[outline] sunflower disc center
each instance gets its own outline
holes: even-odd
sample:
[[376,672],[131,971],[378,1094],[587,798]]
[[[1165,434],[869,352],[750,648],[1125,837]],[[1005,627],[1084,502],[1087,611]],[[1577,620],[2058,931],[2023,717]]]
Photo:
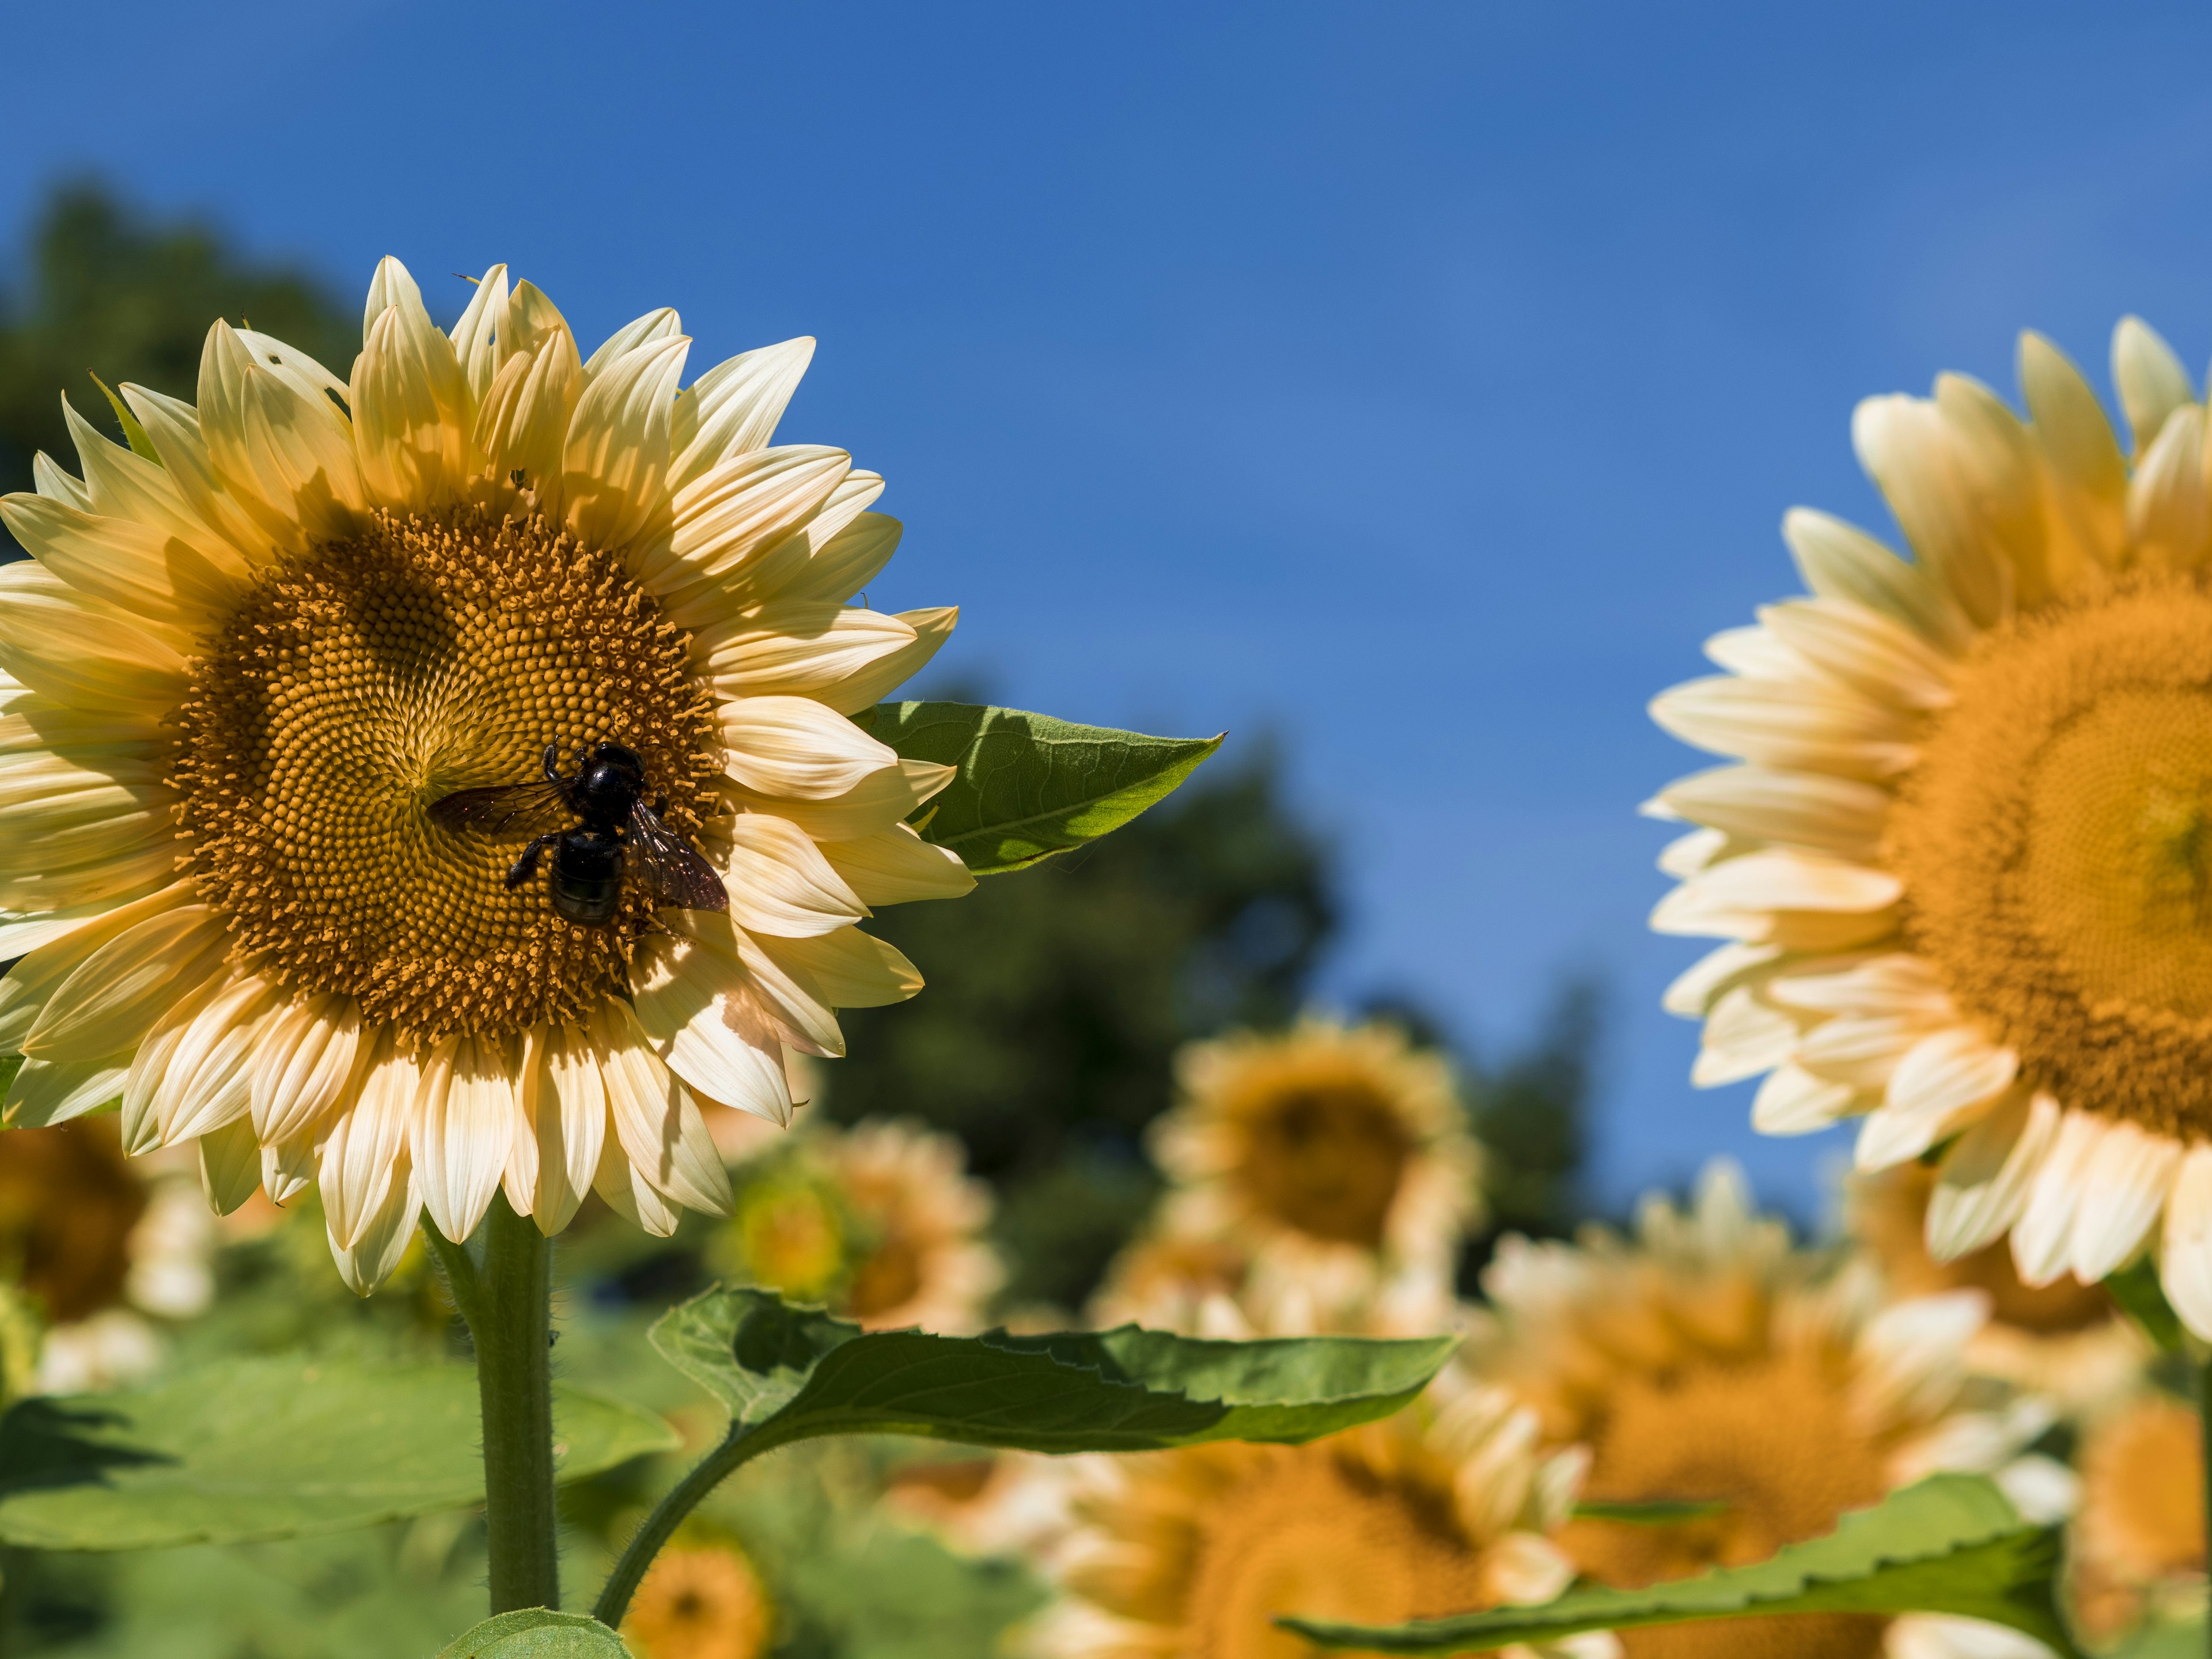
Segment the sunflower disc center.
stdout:
[[2093,1103],[2166,1134],[2212,1133],[2212,595],[2190,577],[2141,577],[2111,595],[2013,623],[1990,635],[1957,677],[1957,701],[1929,736],[1893,814],[1886,854],[1906,882],[1908,935],[1941,969],[1956,999],[2021,1054],[2027,1077],[2072,1103]]
[[175,781],[202,892],[227,915],[240,957],[299,993],[342,993],[414,1043],[455,1031],[509,1031],[546,1021],[570,1022],[625,985],[629,951],[649,906],[633,891],[611,927],[578,928],[551,911],[545,875],[510,891],[502,880],[530,830],[491,836],[450,832],[428,819],[429,805],[453,789],[537,780],[545,744],[557,744],[565,767],[581,746],[611,738],[640,752],[672,828],[696,834],[720,763],[710,701],[687,670],[687,642],[612,558],[585,549],[543,524],[465,514],[437,522],[378,516],[358,538],[278,563],[207,646],[183,710]]

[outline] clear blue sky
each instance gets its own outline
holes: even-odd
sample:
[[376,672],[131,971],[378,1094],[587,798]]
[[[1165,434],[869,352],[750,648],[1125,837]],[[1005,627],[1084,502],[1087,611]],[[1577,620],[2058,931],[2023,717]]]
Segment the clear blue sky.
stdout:
[[2212,13],[2176,5],[1339,5],[911,6],[306,4],[42,7],[12,18],[0,230],[15,231],[58,173],[98,169],[155,210],[207,209],[258,252],[302,258],[354,295],[382,252],[400,254],[427,285],[503,258],[551,291],[588,340],[655,304],[676,303],[697,341],[693,364],[800,332],[823,342],[785,434],[843,446],[886,475],[908,538],[874,604],[963,605],[949,663],[987,672],[1004,699],[1081,719],[1182,732],[1285,732],[1301,799],[1345,847],[1354,919],[1331,989],[1410,988],[1490,1052],[1518,1039],[1561,971],[1604,971],[1615,997],[1595,1176],[1607,1201],[1731,1150],[1772,1198],[1810,1210],[1838,1142],[1759,1142],[1745,1126],[1749,1086],[1698,1095],[1684,1082],[1695,1033],[1655,1006],[1692,947],[1645,934],[1660,830],[1632,814],[1651,787],[1700,763],[1648,726],[1648,695],[1698,670],[1698,642],[1793,585],[1775,526],[1787,505],[1812,502],[1887,529],[1846,442],[1852,402],[1960,367],[2009,390],[2014,331],[2043,328],[2103,381],[2111,324],[2140,310],[2197,363],[2212,337]]

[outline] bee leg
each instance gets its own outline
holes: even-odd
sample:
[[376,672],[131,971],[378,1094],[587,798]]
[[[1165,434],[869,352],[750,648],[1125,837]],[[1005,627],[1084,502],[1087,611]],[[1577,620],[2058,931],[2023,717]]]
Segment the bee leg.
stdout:
[[558,764],[558,750],[556,744],[549,744],[543,751],[542,768],[544,775],[548,781],[557,784],[562,781]]
[[543,853],[558,842],[563,831],[551,831],[538,836],[527,844],[521,854],[507,873],[504,884],[510,890],[517,888],[533,876]]

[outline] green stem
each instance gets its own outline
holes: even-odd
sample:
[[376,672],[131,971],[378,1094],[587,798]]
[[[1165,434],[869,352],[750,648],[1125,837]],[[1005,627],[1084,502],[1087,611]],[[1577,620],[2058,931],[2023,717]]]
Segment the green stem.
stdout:
[[560,1607],[551,1411],[550,1246],[532,1220],[515,1213],[501,1194],[482,1224],[482,1266],[465,1248],[443,1238],[426,1219],[423,1229],[471,1335],[477,1359],[482,1419],[490,1612],[494,1614],[522,1608]]
[[704,1457],[665,1497],[631,1537],[605,1584],[593,1609],[593,1616],[608,1627],[618,1629],[632,1598],[655,1558],[691,1510],[740,1466],[767,1451],[805,1437],[802,1434],[778,1435],[755,1432],[733,1424],[727,1438]]

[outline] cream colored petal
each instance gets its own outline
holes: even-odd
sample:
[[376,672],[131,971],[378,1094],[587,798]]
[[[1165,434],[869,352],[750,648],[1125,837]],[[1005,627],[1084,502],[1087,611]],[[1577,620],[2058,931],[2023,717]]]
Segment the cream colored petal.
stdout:
[[811,358],[817,343],[810,337],[802,337],[731,357],[702,374],[679,400],[672,434],[672,490],[680,490],[730,458],[766,447]]
[[2185,1324],[2201,1340],[2212,1340],[2212,1145],[2199,1143],[2186,1150],[2176,1175],[2167,1204],[2160,1250],[2160,1277],[2165,1294]]
[[681,336],[655,340],[612,359],[594,376],[592,364],[586,365],[587,384],[575,407],[563,446],[561,481],[566,527],[589,547],[622,548],[643,531],[665,505],[671,406],[690,342]]
[[[819,987],[787,969],[722,914],[691,912],[684,916],[684,934],[696,944],[717,954],[729,986],[749,985],[753,994],[750,1003],[733,990],[725,991],[724,1014],[735,1030],[763,1048],[772,1041],[817,1058],[842,1056],[846,1047],[832,1007],[823,1000]],[[767,1023],[764,1030],[750,1030],[747,1022],[756,1015]]]
[[718,1151],[687,1088],[653,1052],[633,1012],[617,1003],[596,1016],[592,1034],[606,1090],[611,1121],[625,1157],[643,1180],[672,1201],[708,1214],[728,1215],[734,1200]]
[[[826,506],[850,470],[850,456],[842,450],[817,446],[793,446],[747,453],[724,462],[672,496],[671,530],[667,539],[643,553],[637,564],[638,578],[652,591],[675,593],[704,580],[725,585],[750,568],[770,550],[787,542]],[[787,562],[795,570],[805,560],[810,543],[793,543]]]
[[[23,1053],[47,1060],[88,1060],[134,1048],[176,1002],[221,970],[230,944],[223,916],[204,903],[162,905],[102,939],[48,995],[23,1038]],[[67,953],[77,941],[70,940],[54,949]]]
[[1517,1531],[1503,1534],[1481,1552],[1478,1571],[1484,1605],[1528,1606],[1549,1601],[1565,1590],[1576,1577],[1574,1564],[1559,1547],[1534,1533]]
[[1662,872],[1685,882],[1723,858],[1735,856],[1753,849],[1754,844],[1737,841],[1717,829],[1699,829],[1680,836],[1665,845],[1655,863]]
[[401,261],[389,254],[380,258],[373,274],[365,301],[362,324],[364,346],[382,315],[392,307],[404,305],[421,311],[423,307],[419,285]]
[[727,778],[718,781],[718,787],[736,810],[765,811],[788,818],[818,842],[850,840],[885,830],[916,811],[957,776],[957,768],[903,758],[896,766],[870,773],[845,793],[822,800],[795,800],[751,790]]
[[233,583],[245,580],[251,569],[244,551],[222,530],[197,512],[162,466],[109,441],[87,422],[64,398],[64,416],[80,454],[91,512],[106,518],[132,520],[168,539],[181,542],[198,556],[198,562]]
[[2116,327],[2112,344],[2112,374],[2131,430],[2136,455],[2142,456],[2154,443],[2170,415],[2194,400],[2195,393],[2185,368],[2162,337],[2139,317],[2125,316]]
[[2021,1089],[1962,1133],[1947,1152],[1929,1202],[1926,1222],[1927,1249],[1936,1261],[1949,1261],[1978,1250],[1998,1238],[2017,1221],[2026,1204],[2031,1182],[2057,1139],[2061,1113],[2057,1103],[2048,1096]]
[[1887,872],[1792,848],[1778,847],[1718,862],[1692,878],[1699,893],[1713,904],[1734,910],[1872,911],[1891,905],[1902,895],[1902,881]]
[[1902,1057],[1889,1079],[1882,1107],[1869,1115],[1856,1157],[1861,1170],[1879,1170],[1917,1156],[1973,1118],[2011,1086],[2019,1069],[2015,1052],[1992,1044],[1968,1028],[1954,1026],[1923,1037]]
[[223,987],[199,1009],[169,1054],[155,1092],[154,1108],[164,1145],[173,1145],[197,1138],[249,1115],[251,1079],[257,1037],[285,1002],[273,984],[250,975]]
[[1742,679],[1724,675],[1686,683],[1661,694],[1650,704],[1650,715],[1665,731],[1698,747],[1782,769],[1826,771],[1876,781],[1903,770],[1913,758],[1911,728],[1904,717],[1843,689]]
[[733,960],[687,939],[656,940],[633,969],[634,1001],[640,1029],[672,1073],[708,1098],[786,1127],[793,1109],[780,1045],[750,1017],[756,1002],[751,977]]
[[[901,521],[886,514],[862,512],[847,526],[823,540],[812,543],[807,562],[796,568],[775,590],[776,599],[793,603],[811,602],[847,603],[867,586],[895,555],[903,531]],[[844,487],[872,486],[869,499],[884,486],[875,474],[850,474]],[[823,510],[823,519],[830,519],[837,503],[835,496],[830,506]]]
[[[896,655],[914,643],[917,635],[910,623],[890,614],[824,604],[777,602],[762,607],[746,617],[744,627],[716,644],[704,663],[710,686],[724,700],[763,695],[799,695],[829,702],[823,693],[853,678],[880,659]],[[852,713],[877,701],[872,697],[837,712]]]
[[1848,859],[1872,860],[1878,853],[1893,798],[1889,792],[1868,782],[1814,772],[1790,772],[1753,765],[1715,769],[1679,781],[1662,791],[1658,799],[1680,817],[1740,837],[1789,842]]
[[752,941],[799,984],[812,993],[827,1006],[836,1008],[881,1006],[908,1000],[922,988],[923,981],[912,963],[890,944],[853,926],[823,936],[801,939],[755,935]]
[[[842,541],[857,520],[879,518],[863,512],[884,490],[884,479],[871,471],[849,471],[811,519],[723,575],[701,579],[678,589],[664,589],[659,597],[669,621],[694,633],[694,652],[701,659],[744,628],[750,611],[772,601],[843,603],[863,585],[858,581],[834,595],[816,592],[807,576],[827,550]],[[883,549],[886,557],[896,534]]]
[[1966,495],[1981,544],[1999,556],[2009,570],[2014,603],[2023,610],[2045,604],[2051,593],[2048,539],[2043,509],[2045,495],[2040,456],[2027,428],[1994,392],[1970,376],[1948,373],[1937,376],[1935,402],[1950,440],[1955,480]]
[[271,1201],[281,1206],[288,1204],[313,1184],[317,1170],[317,1157],[313,1137],[303,1136],[293,1140],[264,1145],[261,1150],[262,1183]]
[[1953,702],[1949,668],[1945,658],[1899,623],[1875,611],[1845,601],[1808,599],[1760,607],[1759,619],[1777,637],[1821,670],[1877,702],[1920,711],[1941,709]]
[[926,666],[949,638],[957,623],[957,607],[934,607],[899,613],[898,619],[914,630],[914,638],[899,650],[877,659],[840,683],[823,690],[820,700],[840,713],[857,714],[888,698],[891,693]]
[[450,337],[454,356],[462,371],[471,411],[481,404],[513,349],[509,337],[507,267],[502,263],[492,265],[477,283]]
[[498,1191],[507,1166],[520,1112],[507,1060],[496,1037],[449,1036],[435,1047],[423,1065],[410,1121],[410,1151],[417,1195],[441,1234],[456,1243],[469,1237]]
[[124,1091],[131,1059],[126,1054],[87,1062],[52,1062],[26,1059],[9,1084],[3,1103],[0,1103],[0,1121],[11,1128],[44,1127],[68,1121],[116,1102]]
[[349,1244],[341,1244],[334,1224],[328,1229],[334,1258],[343,1279],[357,1296],[371,1296],[401,1265],[410,1243],[421,1207],[413,1188],[404,1139],[398,1147],[392,1171],[374,1209],[364,1218],[356,1237]]
[[453,343],[433,322],[416,296],[394,301],[370,325],[363,349],[354,364],[349,397],[360,477],[371,502],[404,512],[443,507],[459,498],[470,476],[471,398]]
[[340,1248],[351,1248],[369,1231],[398,1186],[412,1187],[408,1144],[410,1121],[420,1080],[416,1062],[393,1048],[389,1031],[381,1033],[352,1108],[334,1116],[319,1146],[319,1185],[333,1240]]
[[183,702],[186,688],[184,658],[150,632],[100,610],[33,561],[0,568],[0,670],[28,689],[72,707],[158,722]]
[[1875,538],[1846,522],[1814,509],[1791,508],[1784,520],[1784,535],[1807,586],[1819,597],[1856,604],[1891,617],[1941,651],[1954,655],[1971,641],[1974,628],[1954,599],[1923,570],[1900,559]]
[[137,813],[46,836],[22,838],[0,850],[0,909],[21,913],[61,910],[106,899],[124,900],[146,894],[174,879],[177,852],[167,808]]
[[868,915],[866,908],[805,832],[785,818],[765,813],[741,813],[726,825],[726,845],[716,848],[715,860],[730,895],[730,914],[735,924],[749,930],[802,938],[832,931]]
[[74,708],[16,686],[10,681],[0,689],[0,758],[36,750],[82,751],[118,760],[148,762],[161,760],[169,753],[174,740],[143,718]]
[[1796,1021],[1759,1000],[1750,988],[1740,987],[1717,1000],[1701,1034],[1701,1047],[1690,1075],[1694,1086],[1704,1088],[1722,1086],[1755,1076],[1788,1060],[1796,1045],[1800,1028]]
[[350,997],[325,994],[285,1009],[264,1032],[249,1078],[249,1110],[258,1136],[266,1143],[291,1142],[311,1135],[325,1116],[351,1096],[362,1047],[362,1018],[358,1005]]
[[1761,1133],[1782,1137],[1821,1132],[1850,1112],[1858,1098],[1857,1092],[1847,1085],[1822,1079],[1794,1064],[1784,1064],[1773,1071],[1762,1084],[1754,1098],[1752,1115],[1753,1126]]
[[1990,1305],[1985,1292],[1969,1288],[1913,1297],[1883,1307],[1862,1330],[1855,1347],[1854,1403],[1866,1420],[1878,1424],[1926,1420],[1951,1408],[1963,1381],[1966,1346],[1987,1322]]
[[610,1136],[603,1142],[600,1161],[592,1183],[593,1191],[615,1212],[651,1236],[663,1237],[672,1235],[682,1219],[683,1209],[655,1190],[630,1162],[618,1139]]
[[240,333],[220,320],[211,328],[203,356],[199,383],[199,413],[210,456],[226,489],[266,532],[285,546],[303,547],[312,539],[341,539],[350,533],[366,499],[355,453],[350,422],[329,395],[311,388],[291,362],[269,362]]
[[608,1111],[605,1085],[595,1053],[582,1031],[548,1026],[527,1033],[522,1107],[536,1142],[535,1185],[528,1211],[541,1231],[550,1236],[565,1228],[591,1188],[605,1148]]
[[52,995],[89,957],[120,935],[149,918],[197,901],[197,886],[189,880],[172,883],[148,895],[123,904],[93,908],[49,938],[25,946],[0,983],[0,1054],[21,1053],[25,1038]]
[[790,696],[757,696],[724,705],[718,713],[729,776],[742,787],[769,797],[825,802],[849,793],[872,774],[897,767],[898,755],[848,720],[812,700]]
[[509,355],[478,410],[473,442],[491,479],[537,491],[538,511],[558,514],[562,456],[584,380],[573,337],[564,327],[554,330],[533,351]]
[[2180,1144],[2166,1136],[2145,1132],[2131,1124],[2121,1122],[2111,1126],[2086,1164],[2071,1241],[2071,1271],[2084,1284],[2101,1282],[2130,1259],[2149,1234],[2165,1205],[2183,1153]]
[[162,474],[196,517],[205,522],[251,564],[264,564],[273,552],[271,537],[223,487],[204,441],[198,411],[190,404],[128,382],[118,388],[147,433],[161,460]]
[[2106,562],[2114,559],[2124,544],[2127,476],[2124,459],[2098,398],[2081,374],[2053,342],[2030,331],[2021,336],[2018,355],[2018,379],[2033,422],[2035,436],[2053,476],[2077,514],[2092,550]]
[[131,1057],[122,1095],[119,1127],[124,1151],[132,1156],[141,1156],[162,1146],[161,1126],[158,1110],[160,1094],[171,1060],[199,1012],[233,982],[228,975],[216,975],[187,993],[165,1013]]
[[203,1191],[218,1215],[230,1215],[249,1200],[261,1187],[262,1164],[260,1148],[249,1120],[240,1116],[200,1136],[196,1145]]
[[1795,1059],[1804,1068],[1832,1082],[1845,1083],[1857,1090],[1882,1093],[1905,1055],[1929,1034],[1928,1022],[1916,1015],[1869,1014],[1829,1018],[1814,1028],[1795,1046]]
[[821,843],[821,852],[858,898],[867,905],[884,905],[923,900],[959,897],[972,890],[976,880],[959,856],[950,849],[928,843],[902,823],[869,836]]
[[1853,413],[1852,436],[1861,463],[1882,492],[1916,553],[1976,623],[1987,627],[2009,615],[2014,606],[2013,569],[1990,540],[1975,488],[1962,474],[1962,465],[1950,426],[1935,403],[1899,395],[1865,398]]
[[508,319],[513,336],[507,349],[512,352],[535,352],[556,329],[574,333],[564,317],[546,295],[526,279],[514,284],[508,301]]
[[1718,995],[1733,988],[1745,975],[1771,964],[1781,956],[1780,947],[1771,944],[1752,945],[1732,942],[1713,950],[1671,982],[1662,997],[1662,1006],[1668,1012],[1686,1018],[1703,1018]]
[[1749,943],[1776,943],[1771,915],[1726,908],[1710,902],[1695,887],[1685,884],[1670,890],[1655,907],[1647,923],[1654,933],[1674,936],[1722,938]]
[[1928,1024],[1948,1024],[1956,1018],[1956,1009],[1934,969],[1924,960],[1906,953],[1896,952],[1840,963],[1806,962],[1778,972],[1766,982],[1765,994],[1778,1004],[1815,1012],[1896,1017]]
[[1732,674],[1753,680],[1794,683],[1818,689],[1835,690],[1838,683],[1761,624],[1725,629],[1706,638],[1701,648],[1707,659]]
[[2140,463],[2131,481],[2128,501],[2128,526],[2138,563],[2150,569],[2188,571],[2201,568],[2212,550],[2212,489],[2208,489],[2204,467],[2205,424],[2203,410],[2192,404],[2172,412]]
[[33,455],[33,465],[34,489],[41,497],[86,512],[94,511],[88,487],[82,481],[70,474],[42,450]]
[[2033,1286],[2050,1284],[2067,1272],[2071,1257],[2072,1233],[2078,1211],[2083,1174],[2107,1127],[2106,1121],[2087,1112],[2069,1109],[2062,1115],[2056,1137],[2035,1173],[2021,1215],[2011,1231],[2014,1266],[2024,1282]]
[[622,358],[639,349],[677,339],[682,333],[680,316],[674,308],[660,307],[645,314],[618,329],[597,349],[585,365],[586,376],[592,380],[616,369]]
[[243,589],[230,574],[215,568],[191,545],[162,532],[132,521],[83,514],[38,496],[17,495],[0,499],[0,520],[42,567],[80,594],[128,613],[136,625],[163,640],[180,656],[192,648],[193,632],[227,615]]

